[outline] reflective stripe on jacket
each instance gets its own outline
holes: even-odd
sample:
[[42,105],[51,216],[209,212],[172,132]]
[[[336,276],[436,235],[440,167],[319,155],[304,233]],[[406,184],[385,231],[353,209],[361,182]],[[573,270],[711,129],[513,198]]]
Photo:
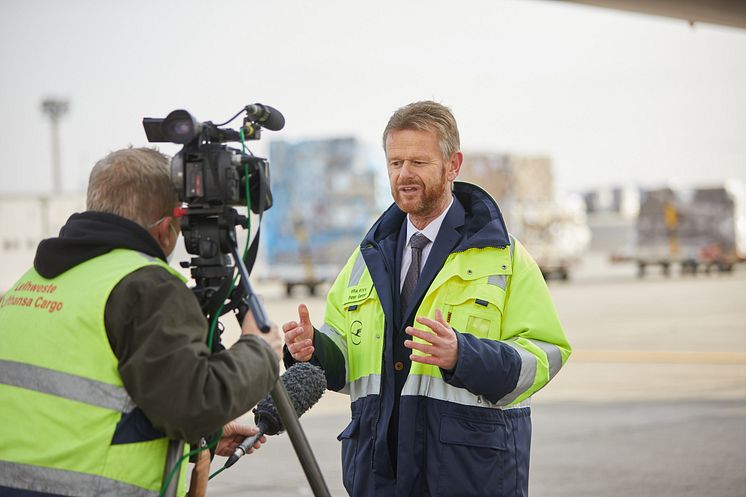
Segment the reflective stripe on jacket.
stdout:
[[[467,405],[482,405],[494,407],[514,407],[540,389],[559,371],[570,352],[550,300],[532,298],[530,294],[525,296],[529,301],[533,333],[528,329],[508,329],[504,315],[507,290],[513,264],[506,248],[484,248],[452,254],[430,287],[416,314],[435,319],[435,310],[439,308],[450,325],[457,331],[483,339],[500,341],[514,348],[522,358],[517,388],[493,403],[462,388],[453,387],[443,380],[440,368],[414,362],[402,395],[422,395]],[[345,309],[344,313],[329,312],[320,331],[335,342],[346,358],[347,368],[343,392],[349,393],[353,402],[362,397],[379,393],[385,316],[363,259],[358,251],[353,255],[351,277],[342,299],[336,304],[337,292],[330,292],[328,303],[334,309]],[[515,240],[520,259],[532,262],[521,243]],[[414,323],[415,328],[431,331],[421,323]],[[536,330],[546,330],[537,336]]]
[[5,417],[0,426],[0,493],[7,495],[129,496],[138,497],[154,497],[158,495],[163,478],[168,440],[153,429],[142,431],[137,410],[123,386],[118,370],[118,362],[109,344],[104,324],[104,310],[111,291],[125,276],[147,265],[160,265],[182,280],[180,275],[161,261],[130,250],[117,249],[79,265],[52,279],[44,279],[32,268],[4,295],[0,303],[0,401]]

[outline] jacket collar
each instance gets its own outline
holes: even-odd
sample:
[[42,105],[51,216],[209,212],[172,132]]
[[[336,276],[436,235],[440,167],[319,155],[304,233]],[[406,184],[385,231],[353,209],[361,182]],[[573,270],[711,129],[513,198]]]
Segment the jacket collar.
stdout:
[[[440,233],[449,225],[454,229],[463,227],[462,231],[463,237],[455,250],[461,251],[471,248],[481,248],[489,246],[508,246],[510,242],[508,232],[501,213],[497,204],[489,194],[476,185],[460,182],[455,182],[453,192],[455,199],[454,204],[444,220]],[[402,224],[406,222],[406,215],[394,202],[377,220],[364,238],[361,245],[376,244],[392,236],[398,237]]]

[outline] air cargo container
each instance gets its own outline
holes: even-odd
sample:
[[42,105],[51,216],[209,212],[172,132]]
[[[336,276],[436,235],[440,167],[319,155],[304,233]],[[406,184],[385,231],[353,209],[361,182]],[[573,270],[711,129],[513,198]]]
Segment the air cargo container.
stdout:
[[539,266],[545,278],[567,279],[573,267],[587,250],[590,240],[590,232],[587,224],[585,208],[582,198],[575,196],[560,197],[555,194],[551,158],[544,156],[528,156],[494,153],[474,153],[464,152],[464,161],[458,180],[473,183],[483,188],[497,201],[509,231],[524,244]]
[[385,163],[380,152],[376,155],[372,149],[353,138],[333,138],[293,142],[277,141],[270,144],[271,181],[274,203],[262,223],[262,243],[270,277],[279,279],[284,283],[288,294],[297,286],[305,287],[314,295],[318,286],[333,279],[381,211],[379,176],[382,171],[385,177]]
[[672,266],[679,266],[682,273],[696,273],[699,269],[730,272],[736,263],[746,260],[746,191],[743,182],[732,180],[720,185],[683,189],[663,188],[645,191],[641,195],[640,211],[636,226],[636,258],[639,276],[644,276],[648,266],[660,266],[664,274],[668,275]]

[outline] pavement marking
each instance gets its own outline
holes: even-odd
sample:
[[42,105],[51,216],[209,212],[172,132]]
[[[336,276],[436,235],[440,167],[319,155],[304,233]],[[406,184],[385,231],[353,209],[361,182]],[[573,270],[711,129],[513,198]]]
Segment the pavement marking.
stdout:
[[679,364],[727,364],[746,365],[746,352],[730,352],[718,351],[714,352],[700,351],[661,351],[639,350],[626,350],[582,349],[573,351],[570,358],[571,361],[586,362],[611,362],[634,363],[656,363]]

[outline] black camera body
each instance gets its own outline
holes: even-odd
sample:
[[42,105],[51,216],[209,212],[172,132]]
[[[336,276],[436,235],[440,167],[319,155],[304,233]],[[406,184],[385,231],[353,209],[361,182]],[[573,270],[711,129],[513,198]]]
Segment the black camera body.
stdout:
[[253,212],[258,213],[271,207],[272,199],[269,181],[269,164],[267,160],[224,145],[225,142],[235,142],[243,140],[259,140],[262,124],[269,129],[281,129],[285,119],[273,108],[259,104],[245,106],[242,111],[247,113],[241,131],[221,128],[209,121],[199,122],[185,110],[175,110],[165,118],[143,118],[143,124],[149,142],[169,142],[185,145],[173,158],[171,164],[171,177],[180,201],[187,204],[189,209],[209,209],[214,207],[246,205],[247,187],[251,200],[250,207]]
[[171,175],[179,200],[194,208],[202,207],[206,208],[223,205],[236,206],[246,205],[246,187],[248,183],[251,210],[255,213],[259,213],[260,191],[266,192],[263,206],[265,210],[272,206],[272,197],[269,182],[269,164],[266,159],[249,155],[225,146],[213,143],[202,143],[195,146],[187,145],[173,157],[171,165]]

